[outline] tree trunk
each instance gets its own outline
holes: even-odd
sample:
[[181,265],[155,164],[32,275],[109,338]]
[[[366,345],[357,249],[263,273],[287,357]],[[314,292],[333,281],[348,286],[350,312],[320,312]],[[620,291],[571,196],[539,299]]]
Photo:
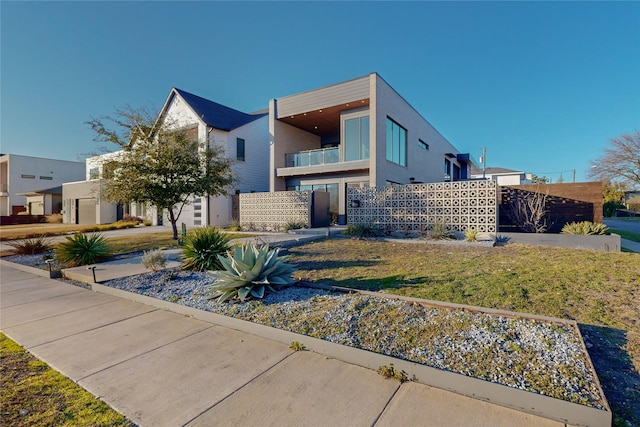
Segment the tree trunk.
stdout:
[[173,238],[174,240],[178,240],[177,221],[177,220],[173,211],[173,206],[172,206],[168,208],[169,218],[172,226],[173,234]]

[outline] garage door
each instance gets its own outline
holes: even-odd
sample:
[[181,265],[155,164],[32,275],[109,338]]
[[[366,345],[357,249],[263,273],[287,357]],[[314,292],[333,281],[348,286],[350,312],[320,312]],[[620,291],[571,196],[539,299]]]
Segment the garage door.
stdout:
[[76,213],[77,217],[76,224],[96,224],[96,198],[91,198],[89,199],[77,199]]

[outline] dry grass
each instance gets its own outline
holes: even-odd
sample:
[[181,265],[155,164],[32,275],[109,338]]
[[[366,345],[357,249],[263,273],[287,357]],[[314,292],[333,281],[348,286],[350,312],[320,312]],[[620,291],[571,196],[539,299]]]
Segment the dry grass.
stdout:
[[299,267],[297,278],[318,283],[372,290],[380,290],[401,295],[572,319],[581,323],[581,329],[593,344],[590,353],[617,419],[640,423],[640,275],[640,255],[631,253],[610,253],[594,251],[511,244],[496,248],[456,245],[405,244],[345,239],[334,239],[309,244],[291,249],[292,259]]

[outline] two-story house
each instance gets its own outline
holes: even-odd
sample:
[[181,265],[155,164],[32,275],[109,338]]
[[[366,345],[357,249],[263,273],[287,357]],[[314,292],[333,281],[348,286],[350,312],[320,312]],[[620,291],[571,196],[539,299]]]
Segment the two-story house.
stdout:
[[468,180],[471,161],[468,154],[462,154],[417,112],[413,107],[375,72],[365,76],[325,87],[271,100],[269,108],[269,125],[271,149],[270,190],[322,190],[330,192],[331,215],[343,225],[346,220],[346,188],[352,186],[362,187],[425,182]]

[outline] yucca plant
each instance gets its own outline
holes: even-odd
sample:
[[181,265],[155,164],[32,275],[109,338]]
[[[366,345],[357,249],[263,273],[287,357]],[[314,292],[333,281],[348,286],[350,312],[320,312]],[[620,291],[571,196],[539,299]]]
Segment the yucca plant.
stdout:
[[576,222],[568,223],[564,225],[561,231],[562,234],[583,235],[605,235],[609,230],[607,226],[601,223],[594,223],[590,221],[583,221],[581,222]]
[[288,257],[278,257],[279,249],[270,250],[268,244],[258,245],[250,243],[235,247],[232,251],[227,251],[227,257],[217,256],[225,270],[210,272],[218,280],[209,287],[211,298],[218,298],[218,302],[223,302],[231,298],[236,298],[242,301],[253,298],[263,298],[266,291],[275,292],[279,287],[296,283],[291,276],[296,270],[294,265],[285,262]]
[[167,255],[159,249],[154,250],[144,251],[144,252],[141,262],[144,267],[153,271],[156,272],[165,268],[167,264],[168,260]]
[[451,240],[454,236],[454,231],[450,230],[447,224],[443,222],[436,221],[431,225],[431,229],[429,235],[430,238],[434,240]]
[[470,242],[477,242],[479,233],[479,231],[475,229],[469,228],[468,227],[465,231],[465,241]]
[[39,236],[37,237],[29,238],[12,242],[7,242],[8,245],[14,248],[14,252],[18,255],[33,255],[43,253],[51,250],[52,246],[51,240],[44,236]]
[[207,270],[218,270],[222,268],[222,264],[218,261],[218,255],[224,255],[229,249],[229,237],[222,231],[214,227],[205,227],[196,229],[188,234],[181,248],[183,262],[181,266],[182,270],[202,271]]
[[371,225],[367,224],[350,224],[344,229],[343,233],[358,239],[361,239],[377,237],[380,235],[380,231]]
[[104,260],[111,255],[111,251],[104,237],[99,233],[93,233],[89,235],[77,233],[72,237],[66,235],[66,241],[59,244],[55,250],[55,258],[61,264],[67,266],[77,266],[91,264]]

